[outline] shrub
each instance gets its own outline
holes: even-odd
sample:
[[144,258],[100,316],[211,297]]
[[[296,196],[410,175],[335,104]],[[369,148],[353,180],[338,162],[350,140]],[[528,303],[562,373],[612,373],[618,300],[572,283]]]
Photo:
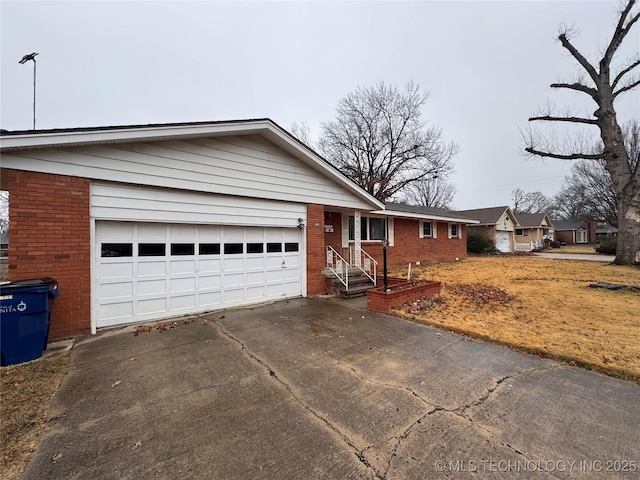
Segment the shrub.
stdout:
[[497,252],[494,242],[485,232],[469,228],[467,231],[467,251],[470,253],[479,253],[492,254]]
[[594,247],[597,253],[615,255],[617,251],[617,238],[613,237],[608,237],[603,239],[599,244]]

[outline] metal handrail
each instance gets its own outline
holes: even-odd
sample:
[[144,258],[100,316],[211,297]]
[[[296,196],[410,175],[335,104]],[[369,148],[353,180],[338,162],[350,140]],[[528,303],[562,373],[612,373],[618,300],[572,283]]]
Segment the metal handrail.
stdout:
[[358,262],[354,262],[355,252],[355,246],[350,246],[349,251],[350,261],[351,265],[360,270],[377,286],[377,266],[378,262],[369,254],[363,249],[360,249],[361,254],[361,258],[359,264],[362,266],[358,266]]
[[348,262],[330,246],[327,246],[327,267],[340,281],[345,287],[348,291],[349,275],[349,268],[350,266]]

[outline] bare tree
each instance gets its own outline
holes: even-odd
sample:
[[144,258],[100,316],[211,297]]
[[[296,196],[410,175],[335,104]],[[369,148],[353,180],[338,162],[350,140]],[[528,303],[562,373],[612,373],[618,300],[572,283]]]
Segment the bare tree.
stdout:
[[518,213],[527,214],[547,212],[550,207],[552,202],[550,198],[546,196],[540,191],[530,192],[526,192],[522,189],[518,188],[512,191],[512,199],[513,205],[512,205],[514,213]]
[[579,142],[567,143],[564,149],[555,142],[529,130],[525,151],[530,155],[569,160],[602,160],[611,177],[615,191],[618,216],[618,245],[615,264],[640,264],[640,173],[638,163],[629,158],[624,142],[623,134],[618,121],[614,103],[622,94],[640,85],[640,77],[634,72],[640,63],[640,55],[612,71],[612,62],[617,51],[640,16],[636,6],[636,0],[626,0],[620,12],[614,32],[598,64],[594,66],[571,42],[572,31],[564,27],[558,36],[560,43],[579,64],[583,72],[572,82],[550,84],[552,88],[570,90],[588,95],[598,105],[592,117],[575,116],[568,112],[556,113],[551,109],[529,119],[529,121],[560,122],[571,124],[598,127],[601,141],[601,148],[594,151],[592,142]]
[[[571,175],[565,177],[561,191],[554,198],[554,212],[558,212],[565,217],[570,216],[581,216],[602,219],[616,227],[618,223],[618,207],[615,189],[611,175],[607,170],[605,160],[578,160],[572,167]],[[640,153],[640,121],[635,119],[623,125],[622,130],[626,149],[633,169],[637,166]]]
[[316,147],[316,143],[313,139],[311,135],[311,130],[307,123],[303,122],[299,123],[295,122],[291,125],[290,133],[299,140],[314,150]]
[[417,181],[406,187],[406,193],[403,201],[408,204],[447,209],[451,210],[456,189],[454,185],[441,176],[435,178]]
[[442,171],[449,169],[454,157],[460,149],[455,143],[445,141],[440,129],[436,127],[426,127],[421,111],[428,98],[428,94],[421,91],[418,85],[409,82],[402,91],[381,82],[370,88],[359,87],[353,92],[339,100],[334,119],[322,124],[322,134],[319,146],[321,153],[349,178],[379,200],[384,201],[401,192],[412,183],[435,177]]

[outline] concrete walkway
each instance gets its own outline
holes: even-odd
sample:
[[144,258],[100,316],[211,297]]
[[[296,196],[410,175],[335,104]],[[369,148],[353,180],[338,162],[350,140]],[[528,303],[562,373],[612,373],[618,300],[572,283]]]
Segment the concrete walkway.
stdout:
[[590,261],[611,263],[615,260],[615,256],[611,255],[589,254],[578,254],[556,253],[552,253],[540,252],[533,255],[544,258],[551,258],[567,260],[575,260]]
[[131,329],[82,343],[72,350],[72,366],[53,402],[51,430],[38,447],[26,471],[24,479],[336,479],[543,478],[638,478],[640,431],[640,386],[400,319],[363,310],[360,302],[318,298],[293,300],[260,307],[192,317],[192,322],[169,330],[133,334]]

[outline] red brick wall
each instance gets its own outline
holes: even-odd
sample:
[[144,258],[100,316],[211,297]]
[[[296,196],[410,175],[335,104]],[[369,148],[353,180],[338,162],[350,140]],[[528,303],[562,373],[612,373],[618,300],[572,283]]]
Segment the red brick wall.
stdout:
[[90,268],[91,264],[90,241],[90,180],[82,178],[12,170],[7,170],[10,207],[9,248],[9,279],[13,281],[23,279],[50,276],[58,281],[60,296],[55,300],[52,313],[49,339],[57,339],[90,332]]
[[[430,281],[424,284],[408,288],[393,290],[390,292],[384,292],[382,286],[367,292],[367,306],[368,310],[376,312],[387,313],[392,307],[404,305],[404,303],[426,297],[432,297],[439,294],[441,289],[441,282]],[[395,285],[400,285],[404,284],[409,285],[409,282],[402,282]],[[392,285],[390,282],[388,286]]]
[[324,206],[315,204],[307,204],[307,223],[306,227],[307,249],[307,295],[316,295],[328,292],[332,282],[321,274],[326,265],[324,222]]
[[325,225],[332,225],[334,230],[333,232],[329,232],[325,233],[325,242],[326,246],[332,246],[336,251],[342,255],[342,214],[338,212],[325,212],[324,217]]
[[[419,220],[395,218],[394,223],[394,245],[387,248],[387,261],[389,267],[398,267],[405,266],[411,263],[415,266],[415,262],[432,263],[451,261],[457,258],[461,259],[467,257],[466,246],[466,227],[460,223],[461,238],[453,239],[448,239],[448,224],[439,222],[437,226],[437,238],[419,238]],[[379,268],[382,268],[382,248],[379,242],[375,244],[363,243],[363,248],[379,262]]]

